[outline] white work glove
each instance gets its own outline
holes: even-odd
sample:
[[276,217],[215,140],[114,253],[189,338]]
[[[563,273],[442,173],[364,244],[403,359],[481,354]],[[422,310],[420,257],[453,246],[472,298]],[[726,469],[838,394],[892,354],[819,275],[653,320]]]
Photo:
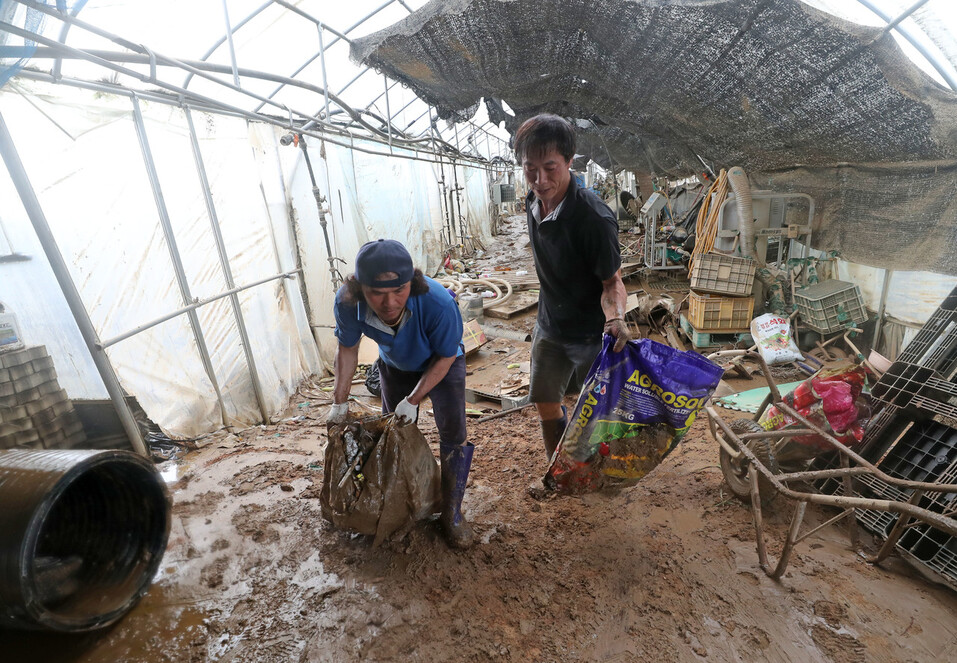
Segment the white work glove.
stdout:
[[327,422],[333,424],[339,424],[345,422],[348,412],[348,402],[344,402],[342,403],[333,403],[327,416]]
[[418,410],[417,406],[412,405],[408,400],[408,398],[404,398],[395,408],[395,415],[398,420],[405,420],[401,423],[408,424],[415,423],[417,420]]

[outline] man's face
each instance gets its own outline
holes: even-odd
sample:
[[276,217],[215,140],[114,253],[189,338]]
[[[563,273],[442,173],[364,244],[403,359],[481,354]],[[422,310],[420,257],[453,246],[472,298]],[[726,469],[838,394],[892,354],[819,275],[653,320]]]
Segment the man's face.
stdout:
[[562,200],[567,190],[570,180],[571,159],[565,159],[553,146],[542,154],[532,155],[527,154],[523,159],[523,168],[526,181],[537,197],[552,209]]
[[391,288],[380,288],[362,285],[362,289],[365,300],[379,318],[386,324],[395,324],[401,315],[409,298],[411,282],[408,282],[400,286]]

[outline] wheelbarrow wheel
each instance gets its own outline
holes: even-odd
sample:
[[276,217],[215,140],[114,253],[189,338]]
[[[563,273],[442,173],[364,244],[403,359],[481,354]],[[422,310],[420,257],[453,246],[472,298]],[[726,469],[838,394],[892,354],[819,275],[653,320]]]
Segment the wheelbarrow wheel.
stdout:
[[[745,503],[751,503],[751,486],[748,473],[750,462],[746,457],[733,458],[721,445],[719,451],[719,462],[725,481],[733,495]],[[764,466],[774,473],[779,472],[772,450],[772,442],[767,439],[753,439],[746,442],[748,448]],[[762,506],[770,504],[778,495],[772,483],[763,474],[759,473],[758,480]],[[729,425],[732,431],[737,434],[766,432],[757,422],[747,419],[732,420]]]

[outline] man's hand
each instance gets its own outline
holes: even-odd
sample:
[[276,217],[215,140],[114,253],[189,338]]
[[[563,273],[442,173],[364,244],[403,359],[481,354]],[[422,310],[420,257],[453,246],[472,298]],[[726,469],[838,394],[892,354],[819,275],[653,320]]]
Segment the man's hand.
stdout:
[[341,403],[333,403],[327,416],[327,422],[333,424],[338,424],[342,423],[346,420],[348,413],[348,402]]
[[620,318],[614,318],[606,321],[603,332],[615,338],[616,342],[613,348],[613,352],[621,352],[624,348],[631,336],[627,324]]
[[404,398],[395,408],[395,416],[406,425],[417,422],[418,410],[416,406],[411,404],[408,400],[408,398]]

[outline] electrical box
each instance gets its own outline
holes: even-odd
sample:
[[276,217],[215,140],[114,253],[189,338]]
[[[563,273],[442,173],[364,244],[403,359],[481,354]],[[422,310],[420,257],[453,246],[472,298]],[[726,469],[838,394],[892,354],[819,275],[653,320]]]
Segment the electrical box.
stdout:
[[666,206],[666,198],[658,192],[654,192],[649,198],[642,207],[640,211],[642,215],[651,216],[655,216]]
[[516,200],[516,195],[515,186],[511,184],[494,184],[492,187],[492,192],[493,202],[500,205],[504,203],[515,202]]

